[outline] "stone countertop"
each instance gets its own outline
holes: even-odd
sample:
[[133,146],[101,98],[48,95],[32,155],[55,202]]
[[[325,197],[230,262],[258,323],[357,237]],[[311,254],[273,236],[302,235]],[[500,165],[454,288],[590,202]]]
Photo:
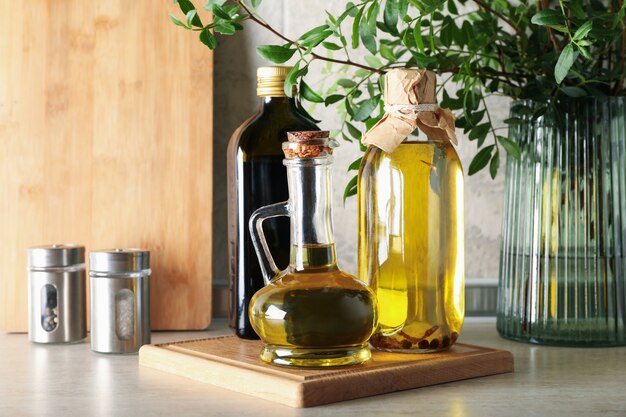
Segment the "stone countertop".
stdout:
[[[564,348],[523,344],[502,339],[497,335],[494,319],[467,319],[460,342],[511,350],[515,359],[515,373],[468,380],[305,409],[295,409],[140,366],[137,355],[107,355],[92,353],[87,342],[68,345],[38,345],[29,342],[26,334],[0,334],[0,416],[161,416],[310,416],[448,416],[452,417],[489,416],[550,416],[626,416],[626,348]],[[157,343],[229,334],[224,320],[215,320],[209,331],[191,332],[153,332],[153,343]]]

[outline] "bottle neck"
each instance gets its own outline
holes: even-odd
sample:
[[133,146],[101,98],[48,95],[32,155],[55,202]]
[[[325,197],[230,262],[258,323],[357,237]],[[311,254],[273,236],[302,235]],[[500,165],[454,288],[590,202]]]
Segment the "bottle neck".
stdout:
[[261,99],[261,111],[264,113],[281,112],[290,111],[291,109],[295,109],[295,103],[293,99],[289,97],[283,96],[262,96]]
[[337,268],[333,234],[332,213],[331,174],[330,172],[331,158],[325,159],[290,161],[286,163],[289,187],[289,199],[291,218],[291,245],[290,268],[297,271],[308,270],[333,270]]

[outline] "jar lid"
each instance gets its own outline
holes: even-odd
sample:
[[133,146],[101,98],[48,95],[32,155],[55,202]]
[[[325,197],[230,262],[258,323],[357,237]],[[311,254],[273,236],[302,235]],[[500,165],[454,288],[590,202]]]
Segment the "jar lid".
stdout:
[[35,268],[64,267],[68,267],[85,263],[85,249],[83,245],[69,244],[55,244],[49,245],[36,246],[28,248],[28,263],[30,267]]
[[111,249],[95,251],[90,251],[90,270],[97,272],[139,272],[150,268],[150,253],[148,250],[133,248],[118,248],[116,249]]

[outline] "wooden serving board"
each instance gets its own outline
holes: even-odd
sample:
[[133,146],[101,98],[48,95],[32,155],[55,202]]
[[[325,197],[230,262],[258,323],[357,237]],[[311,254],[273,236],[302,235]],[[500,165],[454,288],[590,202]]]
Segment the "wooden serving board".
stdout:
[[62,243],[84,244],[88,250],[118,247],[139,247],[151,250],[151,321],[154,329],[202,329],[209,326],[211,315],[212,129],[212,55],[193,34],[171,24],[167,12],[180,13],[175,5],[149,0],[91,2],[83,0],[0,1],[0,330],[27,331],[27,299],[26,248],[35,245]]
[[509,372],[513,372],[513,358],[510,352],[483,347],[461,344],[454,345],[449,351],[435,354],[398,354],[372,350],[372,359],[365,364],[349,367],[318,370],[295,369],[270,365],[259,360],[261,342],[240,339],[234,336],[223,337],[144,346],[139,351],[139,361],[141,365],[161,370],[231,390],[295,407],[308,407],[466,379]]

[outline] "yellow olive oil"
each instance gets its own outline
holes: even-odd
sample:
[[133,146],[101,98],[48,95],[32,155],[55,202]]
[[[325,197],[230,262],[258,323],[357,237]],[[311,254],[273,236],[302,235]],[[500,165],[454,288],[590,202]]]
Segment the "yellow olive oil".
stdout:
[[367,343],[376,326],[376,310],[374,294],[363,282],[341,271],[336,265],[334,245],[307,245],[303,247],[292,247],[292,257],[297,255],[299,259],[292,259],[291,265],[300,265],[298,269],[290,267],[255,294],[251,301],[250,316],[252,326],[264,342],[261,358],[266,361],[277,364],[314,367],[345,365],[362,362],[370,358],[370,354]]
[[464,317],[463,179],[462,167],[454,148],[448,143],[431,141],[423,142],[404,141],[391,155],[373,146],[366,151],[359,175],[359,277],[370,285],[376,294],[379,308],[379,326],[369,343],[376,348],[390,351],[425,352],[446,349],[455,342],[461,329]]

